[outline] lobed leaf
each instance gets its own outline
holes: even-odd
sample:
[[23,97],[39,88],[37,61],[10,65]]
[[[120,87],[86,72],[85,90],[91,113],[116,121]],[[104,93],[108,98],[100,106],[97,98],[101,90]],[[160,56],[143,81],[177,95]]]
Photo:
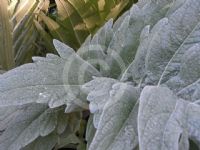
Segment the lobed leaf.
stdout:
[[[19,150],[34,141],[35,141],[34,144],[31,144],[30,147],[35,147],[36,146],[41,148],[41,145],[37,145],[44,140],[53,140],[53,142],[50,146],[44,145],[47,149],[51,150],[50,149],[55,146],[58,141],[57,137],[58,139],[59,134],[63,133],[66,129],[71,130],[68,126],[69,122],[70,115],[65,114],[62,119],[62,120],[58,118],[63,116],[62,115],[64,108],[54,109],[49,109],[47,105],[35,104],[33,103],[29,105],[24,105],[20,107],[17,107],[17,111],[13,112],[12,117],[12,119],[1,136],[0,143],[0,147],[1,149],[10,150],[12,149]],[[1,124],[2,126],[2,122],[0,122]],[[41,139],[42,141],[38,140]],[[73,132],[73,130],[70,131]]]
[[[93,67],[76,55],[73,50],[61,43],[55,40],[55,45],[61,57],[54,55],[49,55],[45,58],[37,57],[34,58],[35,63],[31,64],[27,64],[1,75],[0,80],[0,106],[22,105],[32,103],[48,103],[50,108],[58,107],[63,105],[67,105],[67,109],[69,109],[69,111],[73,111],[73,105],[80,107],[84,104],[85,108],[88,104],[84,102],[84,94],[81,94],[80,85],[87,81],[91,80],[93,75],[100,76],[99,72]],[[80,67],[84,66],[85,75],[83,79],[79,80],[79,72],[71,69]],[[77,100],[78,96],[80,98],[77,103],[72,101]],[[69,66],[71,68],[70,72],[67,72]]]
[[[99,124],[98,124],[96,133],[92,142],[89,148],[90,150],[97,149],[118,149],[116,148],[123,149],[130,149],[134,148],[137,144],[137,141],[134,127],[132,123],[135,121],[132,117],[134,117],[131,115],[129,119],[129,116],[134,108],[134,106],[137,100],[138,90],[126,84],[120,83],[117,84],[113,85],[114,86],[110,96],[107,100],[108,100],[105,105],[99,120]],[[120,144],[122,147],[119,147]]]

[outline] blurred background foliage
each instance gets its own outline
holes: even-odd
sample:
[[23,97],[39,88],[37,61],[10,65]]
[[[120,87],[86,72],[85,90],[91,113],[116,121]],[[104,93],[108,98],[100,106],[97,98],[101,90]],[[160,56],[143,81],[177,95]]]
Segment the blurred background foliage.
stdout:
[[0,70],[8,70],[15,67],[20,65],[31,61],[31,57],[37,55],[44,56],[47,52],[56,53],[52,43],[52,39],[57,39],[67,44],[76,50],[79,48],[89,34],[93,34],[107,21],[111,18],[115,19],[132,6],[137,0],[0,0]]

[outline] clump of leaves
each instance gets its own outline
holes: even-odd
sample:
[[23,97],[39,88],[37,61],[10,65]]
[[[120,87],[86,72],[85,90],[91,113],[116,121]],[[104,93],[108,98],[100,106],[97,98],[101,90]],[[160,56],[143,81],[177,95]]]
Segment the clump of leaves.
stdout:
[[[124,14],[113,24],[112,19],[108,22],[97,32],[93,38],[89,37],[77,52],[59,41],[54,40],[54,44],[60,56],[51,54],[47,54],[46,58],[38,57],[33,57],[34,63],[21,66],[0,76],[0,104],[1,108],[0,127],[2,134],[0,140],[0,148],[5,150],[34,149],[48,149],[73,146],[77,149],[100,150],[170,150],[187,150],[196,147],[200,147],[200,135],[199,131],[200,121],[200,108],[199,104],[200,96],[200,45],[199,41],[200,23],[200,0],[155,0],[149,1],[141,0],[128,11]],[[91,114],[90,114],[86,129],[86,135],[81,137],[78,135],[84,135],[81,129],[85,129],[82,123],[84,112],[89,109]],[[86,146],[83,137],[87,142]]]

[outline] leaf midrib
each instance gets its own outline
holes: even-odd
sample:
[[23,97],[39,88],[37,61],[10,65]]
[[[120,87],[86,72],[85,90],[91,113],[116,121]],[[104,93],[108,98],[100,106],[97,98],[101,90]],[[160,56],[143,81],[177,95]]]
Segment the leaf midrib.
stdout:
[[184,40],[181,45],[180,45],[176,51],[167,64],[162,74],[161,75],[160,79],[159,80],[158,85],[159,87],[161,83],[163,78],[164,77],[167,70],[169,66],[172,62],[175,57],[180,51],[183,46],[184,46],[187,41],[195,31],[200,24],[200,22],[199,20],[192,30]]

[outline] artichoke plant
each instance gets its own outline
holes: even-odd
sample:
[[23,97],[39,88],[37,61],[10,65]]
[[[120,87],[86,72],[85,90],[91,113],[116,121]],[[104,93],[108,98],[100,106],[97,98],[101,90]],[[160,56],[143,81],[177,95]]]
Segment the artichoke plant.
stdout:
[[94,36],[89,36],[76,53],[72,48],[57,40],[53,42],[59,55],[49,54],[44,57],[33,57],[34,63],[24,65],[0,75],[0,128],[2,132],[0,137],[0,149],[7,150],[44,150],[58,149],[63,147],[81,150],[185,150],[200,148],[200,107],[199,103],[200,95],[200,0],[141,0],[115,21],[115,24],[111,18]]

